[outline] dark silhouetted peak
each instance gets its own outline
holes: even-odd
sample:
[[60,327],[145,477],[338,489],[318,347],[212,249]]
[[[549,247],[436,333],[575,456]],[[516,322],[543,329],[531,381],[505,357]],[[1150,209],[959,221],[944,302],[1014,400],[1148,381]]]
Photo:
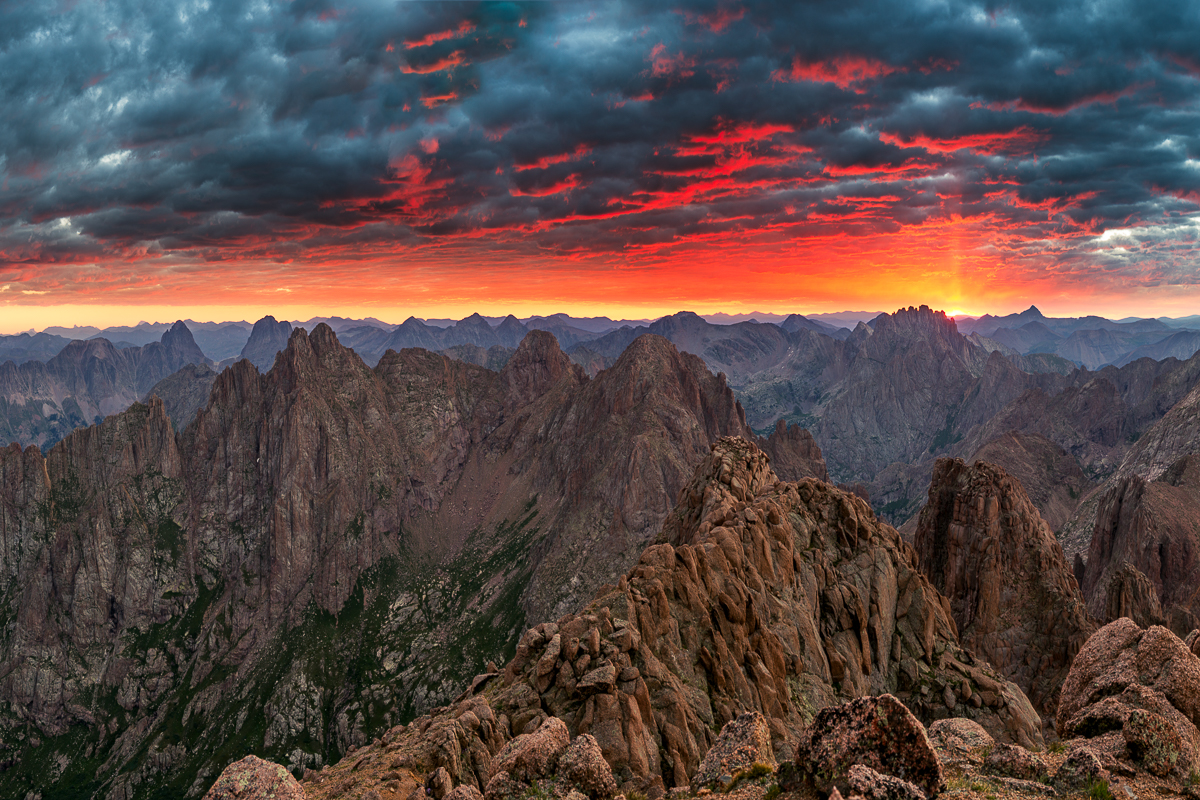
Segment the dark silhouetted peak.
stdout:
[[902,308],[890,315],[884,314],[872,321],[872,326],[876,333],[912,332],[944,334],[950,332],[958,333],[956,323],[942,311],[932,309],[928,306]]
[[459,321],[456,325],[481,326],[487,326],[490,330],[491,326],[487,319],[477,312],[475,312]]
[[316,326],[310,335],[310,339],[318,353],[320,353],[330,348],[341,348],[341,345],[333,329],[327,324],[323,322]]
[[670,338],[680,331],[709,327],[709,323],[701,317],[693,312],[687,311],[682,311],[669,316],[661,318],[649,326],[649,332]]
[[556,338],[551,333],[534,330],[526,335],[500,373],[502,386],[509,402],[518,407],[532,402],[567,378],[572,386],[587,380],[584,370],[572,361],[560,348]]
[[495,329],[495,334],[501,345],[509,347],[519,345],[529,331],[529,329],[512,315],[508,315]]
[[[997,466],[978,461],[969,466],[961,459],[941,458],[934,466],[927,504],[920,514],[914,544],[922,570],[950,603],[961,642],[1012,678],[1043,713],[1052,714],[1057,706],[1058,690],[1071,667],[1071,659],[1095,629],[1073,574],[1059,544],[1018,481]],[[1025,653],[1041,653],[1040,659],[1027,659]]]
[[205,363],[207,359],[195,341],[192,333],[183,321],[176,321],[169,330],[163,333],[161,343],[174,355],[183,359],[188,363]]
[[262,371],[266,371],[273,365],[276,354],[287,346],[288,338],[292,332],[292,326],[288,321],[279,322],[272,316],[268,315],[257,321],[254,325],[248,341],[241,351],[241,358],[247,359]]

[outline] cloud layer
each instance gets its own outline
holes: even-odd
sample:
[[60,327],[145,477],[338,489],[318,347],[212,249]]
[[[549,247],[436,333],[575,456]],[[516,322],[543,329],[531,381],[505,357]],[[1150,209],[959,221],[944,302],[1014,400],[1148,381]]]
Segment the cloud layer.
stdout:
[[1030,295],[1105,298],[1136,290],[1151,298],[1196,287],[1200,153],[1200,7],[1186,2],[975,5],[955,2],[803,3],[356,3],[225,0],[161,3],[67,1],[0,5],[0,287],[0,295],[30,302],[169,302],[182,297],[217,302],[283,289],[336,299],[460,294],[464,302],[526,291],[561,300],[604,288],[610,301],[820,300],[841,295],[885,302],[916,290],[977,305]]

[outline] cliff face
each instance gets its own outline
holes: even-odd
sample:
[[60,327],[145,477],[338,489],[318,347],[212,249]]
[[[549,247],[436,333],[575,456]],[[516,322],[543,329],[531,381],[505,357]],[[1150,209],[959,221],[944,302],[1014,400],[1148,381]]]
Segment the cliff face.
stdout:
[[824,403],[819,420],[812,427],[835,479],[870,481],[892,462],[919,462],[954,445],[973,426],[988,420],[1030,385],[1030,378],[997,352],[991,354],[971,344],[945,315],[923,306],[876,318],[873,329],[862,326],[846,343],[859,346],[844,377]]
[[[295,767],[321,765],[387,726],[447,699],[463,679],[510,655],[525,625],[579,606],[603,581],[616,581],[652,540],[711,441],[724,434],[749,435],[740,408],[724,381],[659,337],[644,337],[598,378],[589,380],[546,333],[530,333],[499,374],[421,350],[392,351],[371,370],[323,324],[310,334],[295,330],[267,375],[242,360],[216,377],[208,402],[186,429],[176,434],[158,398],[69,436],[47,455],[13,447],[0,452],[0,568],[7,634],[0,641],[0,695],[23,713],[0,713],[0,742],[12,758],[0,775],[0,794],[49,785],[127,799],[160,790],[199,795],[238,748],[248,748]],[[803,437],[794,431],[781,446],[794,467],[823,472],[818,452],[802,450]]]
[[1200,586],[1200,456],[1190,454],[1179,459],[1153,481],[1134,474],[1116,481],[1098,498],[1094,529],[1083,576],[1083,588],[1092,612],[1106,621],[1128,615],[1140,624],[1166,624],[1181,636],[1200,626],[1200,604],[1195,597]]
[[958,645],[948,603],[919,571],[912,552],[889,526],[879,523],[863,501],[820,481],[779,482],[762,451],[743,439],[720,439],[696,470],[654,544],[643,552],[636,566],[582,610],[524,632],[513,659],[499,672],[478,677],[457,702],[388,735],[393,769],[448,770],[454,783],[486,787],[493,758],[510,737],[537,729],[549,714],[564,721],[572,735],[592,733],[623,790],[660,796],[665,788],[686,785],[724,724],[743,711],[759,711],[767,718],[774,751],[791,754],[795,738],[821,707],[865,694],[894,693],[925,721],[951,715],[971,717],[1001,739],[1033,745],[1041,740],[1038,716],[1020,690]]
[[961,643],[981,656],[1020,686],[1043,715],[1054,716],[1059,690],[1075,655],[1097,627],[1087,612],[1079,587],[1056,539],[1027,496],[1021,484],[998,467],[980,461],[969,466],[959,459],[939,459],[933,471],[928,501],[918,521],[914,544],[923,571],[950,603]]
[[118,348],[106,339],[72,340],[47,362],[31,361],[18,365],[10,361],[0,364],[0,441],[49,447],[77,428],[92,424],[107,415],[121,411],[143,398],[155,384],[187,365],[208,363],[183,322],[177,322],[162,335],[162,340],[139,347]]

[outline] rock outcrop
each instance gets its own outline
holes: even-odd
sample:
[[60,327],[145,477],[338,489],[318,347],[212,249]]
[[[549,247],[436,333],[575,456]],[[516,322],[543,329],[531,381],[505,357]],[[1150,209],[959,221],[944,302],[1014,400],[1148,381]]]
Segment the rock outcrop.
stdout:
[[306,800],[303,788],[285,768],[252,755],[228,766],[204,796],[204,800]]
[[1126,617],[1105,625],[1090,638],[1076,658],[1064,684],[1056,720],[1057,733],[1064,738],[1079,737],[1093,740],[1095,747],[1112,755],[1130,758],[1155,774],[1174,772],[1184,775],[1197,767],[1200,751],[1200,661],[1177,636],[1159,625],[1144,630]]
[[939,459],[934,468],[927,504],[920,514],[914,545],[922,568],[935,587],[949,599],[961,643],[1018,684],[1045,716],[1052,716],[1058,706],[1058,692],[1075,656],[1096,627],[1087,612],[1078,585],[1055,538],[1019,484],[1001,468],[980,461],[969,465],[958,459]]
[[772,468],[782,481],[795,481],[808,477],[824,481],[829,481],[828,472],[820,449],[810,432],[796,425],[790,425],[781,419],[777,423],[770,436],[765,439],[758,437],[755,443],[770,456]]
[[495,741],[495,731],[517,734],[537,730],[550,715],[563,720],[571,733],[594,735],[622,790],[657,796],[667,787],[691,785],[720,728],[748,710],[764,716],[775,754],[789,755],[819,709],[859,696],[895,692],[889,709],[905,703],[921,718],[931,720],[955,714],[972,717],[1001,740],[1041,743],[1039,718],[1021,691],[958,645],[947,603],[918,570],[913,553],[890,527],[878,522],[863,501],[815,479],[779,483],[763,453],[745,439],[722,438],[680,495],[680,502],[664,524],[660,542],[648,548],[633,569],[580,612],[530,629],[521,639],[514,658],[499,674],[482,675],[454,705],[438,710],[396,734],[397,769],[445,767],[455,783],[487,788],[491,761],[504,743]]
[[1057,531],[1070,517],[1084,496],[1094,488],[1074,457],[1063,448],[1040,434],[1011,431],[986,443],[966,460],[968,464],[983,461],[1000,467],[1010,476],[1018,480],[1042,518],[1052,531]]
[[712,786],[725,789],[737,775],[758,765],[774,770],[776,766],[770,727],[766,719],[761,713],[747,712],[726,723],[717,739],[704,757],[699,767],[690,780],[693,791]]
[[[839,706],[826,708],[819,712],[800,739],[795,754],[795,765],[812,788],[824,794],[836,789],[848,796],[852,787],[862,792],[862,786],[853,786],[852,769],[865,767],[879,774],[905,780],[916,786],[929,799],[942,792],[944,782],[941,764],[924,728],[905,706],[893,697],[885,694],[879,697],[867,697]],[[859,781],[870,781],[871,776],[863,775]]]

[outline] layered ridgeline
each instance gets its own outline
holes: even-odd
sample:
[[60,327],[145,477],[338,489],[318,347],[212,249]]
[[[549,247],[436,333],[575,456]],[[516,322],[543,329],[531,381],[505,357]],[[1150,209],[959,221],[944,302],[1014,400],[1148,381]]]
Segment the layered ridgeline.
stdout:
[[[244,359],[218,375],[207,403],[188,427],[177,433],[158,398],[71,434],[47,453],[13,446],[0,451],[0,743],[7,768],[0,772],[0,794],[18,796],[35,789],[42,797],[198,795],[230,760],[253,750],[296,768],[324,764],[381,730],[457,693],[463,679],[509,657],[527,626],[584,605],[601,583],[616,581],[650,543],[712,441],[723,435],[751,435],[733,393],[699,361],[656,336],[641,337],[609,370],[590,380],[544,332],[529,334],[499,374],[418,349],[389,353],[371,370],[322,324],[310,334],[297,330],[265,376]],[[796,477],[825,473],[817,448],[801,431],[784,427],[762,445]]]
[[184,322],[177,322],[161,334],[161,340],[140,346],[119,348],[107,339],[72,340],[47,361],[28,360],[20,364],[10,360],[0,364],[0,441],[50,446],[78,427],[94,424],[107,415],[122,411],[145,396],[152,387],[185,366],[209,363]]
[[[612,329],[561,316],[520,321],[510,315],[496,324],[476,314],[443,328],[412,319],[397,327],[338,319],[339,338],[373,367],[390,352],[416,346],[495,370],[501,369],[530,330],[545,330],[591,376],[612,365],[637,338],[648,333],[669,339],[679,350],[700,356],[711,371],[723,373],[755,429],[769,432],[779,419],[810,429],[824,452],[834,481],[862,485],[878,513],[897,524],[916,517],[935,458],[980,456],[1002,461],[1026,482],[1034,500],[1057,531],[1095,480],[1112,475],[1133,442],[1189,391],[1200,374],[1200,358],[1135,361],[1090,372],[1057,355],[1032,350],[1024,354],[988,336],[1019,322],[1031,337],[1054,331],[1156,331],[1163,323],[1114,323],[1096,318],[1053,320],[1032,311],[1011,319],[965,322],[963,330],[943,314],[922,306],[881,315],[850,332],[795,315],[780,324],[759,323],[713,324],[690,312],[681,312],[642,326]],[[256,323],[238,356],[268,370],[287,343],[292,324],[267,317]],[[207,396],[208,375],[192,370],[159,389],[177,426],[188,421]],[[20,442],[47,444],[74,426],[96,417],[61,415],[55,435],[38,440],[36,430],[12,435]],[[1045,469],[1033,451],[1061,448],[1066,457]],[[26,414],[33,408],[21,395]]]

